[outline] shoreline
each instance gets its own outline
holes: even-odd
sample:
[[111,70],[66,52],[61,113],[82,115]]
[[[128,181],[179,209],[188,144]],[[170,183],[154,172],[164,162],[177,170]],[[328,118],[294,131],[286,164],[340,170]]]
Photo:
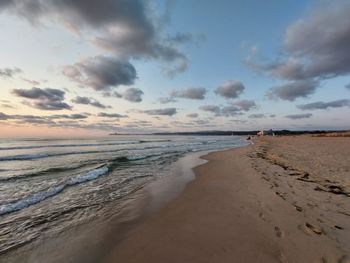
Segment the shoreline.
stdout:
[[[193,168],[207,161],[200,157],[213,151],[202,151],[185,155],[175,162],[170,165],[171,169],[171,173],[167,176],[154,181],[133,193],[115,207],[109,205],[112,212],[110,216],[105,216],[92,221],[84,223],[70,230],[68,230],[52,235],[43,236],[37,240],[8,252],[0,256],[0,262],[97,262],[117,244],[122,241],[127,234],[136,226],[143,222],[182,193],[185,189],[187,184],[196,178]],[[62,248],[60,251],[56,249],[58,246]],[[91,237],[96,239],[91,243]],[[89,252],[85,252],[88,247]]]
[[[234,208],[222,207],[222,203],[212,199],[221,193],[221,201],[227,200],[225,206],[228,205],[225,186],[230,186],[221,182],[216,182],[216,187],[222,188],[214,190],[207,186],[208,180],[203,181],[203,177],[207,175],[212,178],[205,178],[214,181],[216,176],[212,172],[219,167],[206,167],[212,166],[213,162],[223,159],[229,159],[225,155],[240,151],[247,151],[252,145],[246,147],[214,152],[200,157],[208,162],[198,166],[193,169],[196,175],[196,180],[191,181],[180,195],[169,203],[162,209],[143,222],[130,232],[129,237],[118,244],[112,253],[104,262],[225,262],[232,262],[232,258],[236,258],[238,262],[254,262],[257,256],[264,262],[274,262],[274,254],[277,253],[273,250],[262,254],[251,253],[252,257],[248,259],[243,257],[236,251],[228,255],[229,248],[242,246],[242,240],[237,240],[236,233],[229,233],[230,237],[227,239],[228,230],[225,228],[230,225],[232,211],[238,211],[244,207],[237,203]],[[249,223],[240,221],[241,225],[235,230],[245,229]],[[203,191],[197,188],[206,188],[206,198],[201,194],[197,194]],[[249,256],[248,252],[252,248],[246,248],[244,255]],[[250,235],[246,238],[251,242],[255,239]],[[263,250],[268,250],[273,244],[268,244]],[[219,257],[215,257],[222,253],[226,254],[225,258]],[[221,212],[227,212],[228,210],[230,215],[224,216]],[[245,238],[243,233],[239,233],[238,236]],[[134,254],[135,251],[143,251],[139,254]],[[260,240],[258,242],[261,246],[264,242]],[[209,170],[209,174],[204,173],[205,170]],[[221,222],[216,222],[219,218]],[[201,206],[199,211],[198,205]]]
[[[262,262],[348,262],[350,253],[350,207],[347,194],[350,189],[350,178],[345,176],[349,170],[350,141],[346,139],[303,136],[256,138],[250,145],[207,153],[200,152],[181,157],[174,165],[178,170],[173,170],[171,175],[156,181],[137,191],[125,203],[117,217],[82,225],[84,238],[74,235],[80,231],[67,231],[62,238],[49,240],[51,244],[34,248],[38,254],[33,253],[28,246],[29,255],[22,255],[23,262],[141,262],[256,262],[257,257]],[[20,262],[17,257],[5,262]],[[186,158],[190,160],[181,164],[181,160]],[[54,251],[58,246],[62,249]]]
[[[263,139],[250,146],[211,153],[201,157],[210,161],[195,168],[196,180],[191,181],[180,195],[139,225],[132,229],[128,236],[118,244],[103,262],[256,262],[257,257],[262,262],[347,262],[349,258],[349,244],[341,241],[347,240],[350,224],[344,220],[347,216],[342,216],[333,212],[328,215],[317,214],[324,208],[317,207],[309,208],[307,204],[300,206],[293,200],[289,200],[288,194],[293,194],[293,191],[304,191],[296,188],[307,183],[293,178],[294,182],[288,182],[291,186],[287,193],[273,178],[288,176],[280,173],[281,166],[270,163],[261,164],[267,159],[252,155],[260,152],[265,143]],[[308,202],[315,201],[329,203],[334,193],[314,191],[310,192],[305,188],[310,197],[302,196]],[[327,221],[333,219],[343,223],[339,228],[326,228]],[[288,141],[293,139],[277,138],[279,144],[288,149]],[[266,172],[271,173],[270,181],[266,180]],[[311,137],[299,137],[303,140],[309,141]],[[337,200],[328,205],[338,206]],[[271,142],[275,138],[267,138],[267,144]],[[335,198],[348,198],[336,194]],[[344,233],[338,235],[340,227]],[[270,171],[261,171],[268,168],[274,169]]]

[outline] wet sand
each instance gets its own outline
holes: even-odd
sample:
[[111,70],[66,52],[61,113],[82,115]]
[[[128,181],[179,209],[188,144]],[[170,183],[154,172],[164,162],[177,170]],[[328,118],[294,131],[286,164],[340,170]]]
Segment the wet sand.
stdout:
[[169,175],[163,178],[159,178],[155,181],[147,185],[122,199],[118,202],[107,203],[105,206],[105,212],[101,214],[95,219],[62,232],[53,232],[42,236],[33,242],[24,245],[14,249],[5,254],[0,255],[0,263],[25,263],[59,263],[63,262],[68,263],[88,263],[103,262],[106,257],[114,250],[115,245],[125,239],[125,235],[132,229],[164,206],[171,200],[178,196],[184,189],[187,183],[194,179],[195,175],[191,168],[207,162],[199,157],[205,153],[201,152],[197,152],[186,155],[170,165]]
[[350,169],[350,140],[346,138],[318,138],[306,136],[286,137],[260,138],[253,146],[213,153],[204,156],[209,162],[194,168],[197,178],[188,184],[184,192],[174,200],[128,232],[125,238],[115,246],[103,262],[349,262],[350,246],[350,207],[349,203]]

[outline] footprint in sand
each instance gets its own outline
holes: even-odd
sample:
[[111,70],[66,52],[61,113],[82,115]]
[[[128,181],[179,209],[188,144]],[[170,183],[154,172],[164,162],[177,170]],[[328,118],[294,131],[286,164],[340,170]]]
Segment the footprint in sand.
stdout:
[[275,226],[274,231],[275,229],[275,233],[278,238],[282,238],[284,236],[284,232],[277,226]]
[[315,233],[319,235],[323,234],[322,233],[321,229],[310,224],[311,223],[306,223],[305,226]]
[[293,170],[292,170],[287,174],[290,176],[299,176],[300,174],[300,172]]
[[266,177],[262,176],[264,177],[261,178],[268,182],[270,181],[270,179]]
[[305,233],[309,235],[313,233],[318,234],[316,235],[320,235],[322,234],[322,230],[319,228],[307,222],[303,225],[299,225],[299,227],[297,227]]
[[303,210],[303,208],[295,204],[293,204],[295,208],[298,212],[302,212]]
[[266,220],[264,213],[260,212],[259,214],[259,218],[263,220],[263,221],[267,221]]
[[276,195],[280,197],[284,200],[286,200],[285,196],[279,192],[275,192]]

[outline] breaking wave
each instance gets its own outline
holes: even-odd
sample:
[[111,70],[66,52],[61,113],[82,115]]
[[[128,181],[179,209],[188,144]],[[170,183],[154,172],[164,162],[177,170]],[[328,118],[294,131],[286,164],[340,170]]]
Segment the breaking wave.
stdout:
[[8,204],[4,204],[0,206],[0,215],[9,213],[20,210],[27,207],[38,203],[61,192],[66,188],[72,186],[96,179],[101,176],[106,175],[109,170],[107,166],[102,166],[102,167],[95,169],[91,171],[80,174],[77,176],[72,178],[61,184],[51,187],[47,189],[28,196],[24,198]]

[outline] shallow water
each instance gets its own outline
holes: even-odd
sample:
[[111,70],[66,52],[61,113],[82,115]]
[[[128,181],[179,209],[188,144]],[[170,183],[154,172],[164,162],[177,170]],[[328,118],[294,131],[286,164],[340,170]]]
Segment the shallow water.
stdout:
[[116,203],[122,198],[126,198],[130,194],[158,179],[166,177],[170,173],[169,168],[171,163],[188,153],[200,151],[210,151],[242,146],[247,144],[241,137],[231,136],[109,136],[109,137],[89,139],[85,138],[77,139],[49,139],[45,138],[37,139],[4,140],[0,141],[0,253],[5,253],[10,250],[31,242],[47,232],[59,232],[89,221],[102,215],[107,204]]

